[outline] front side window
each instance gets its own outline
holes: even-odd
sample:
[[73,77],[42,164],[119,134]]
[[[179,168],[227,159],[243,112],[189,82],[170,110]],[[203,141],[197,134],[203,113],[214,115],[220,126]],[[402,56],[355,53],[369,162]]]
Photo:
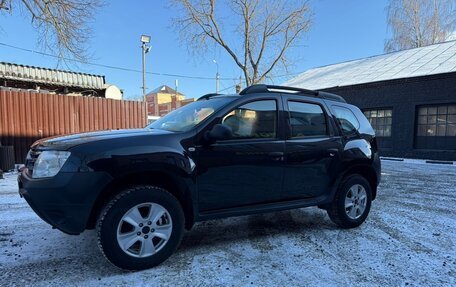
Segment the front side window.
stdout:
[[351,134],[357,131],[360,126],[359,122],[356,117],[350,109],[344,107],[338,106],[334,106],[331,108],[333,108],[335,115],[341,128],[343,133],[346,134]]
[[456,104],[452,105],[441,105],[423,106],[418,108],[417,125],[417,136],[456,136]]
[[159,119],[147,126],[148,128],[165,130],[175,132],[183,132],[191,129],[218,110],[236,98],[232,97],[221,97],[219,98],[213,98],[205,100],[199,100],[191,103],[173,111],[165,116]]
[[392,122],[392,109],[370,109],[364,111],[364,114],[369,121],[371,125],[375,131],[377,136],[389,137],[391,136]]
[[291,138],[297,138],[311,136],[321,136],[327,134],[327,128],[325,116],[322,109],[319,105],[300,102],[290,101],[289,100],[288,104],[289,109],[291,130],[292,133]]
[[275,100],[262,100],[249,103],[241,106],[235,109],[223,117],[222,124],[229,126],[233,132],[233,139],[265,138],[275,138],[277,133],[276,131],[277,127],[277,105]]

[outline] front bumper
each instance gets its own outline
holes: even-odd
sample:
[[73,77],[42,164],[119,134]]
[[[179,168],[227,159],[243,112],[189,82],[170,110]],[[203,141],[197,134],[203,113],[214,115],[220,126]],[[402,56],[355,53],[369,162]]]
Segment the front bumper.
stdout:
[[26,168],[18,177],[19,193],[28,203],[37,215],[49,224],[65,233],[75,235],[84,231],[93,206],[102,189],[108,184],[111,178],[108,174],[100,172],[61,172],[52,178],[34,179],[29,176]]

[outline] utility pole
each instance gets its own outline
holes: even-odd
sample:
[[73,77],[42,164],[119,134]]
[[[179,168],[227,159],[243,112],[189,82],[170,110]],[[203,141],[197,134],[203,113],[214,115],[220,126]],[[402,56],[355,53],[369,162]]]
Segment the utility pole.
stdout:
[[176,110],[178,107],[178,101],[179,103],[178,98],[178,79],[175,79],[175,96]]
[[240,76],[239,79],[239,83],[240,84],[236,85],[236,93],[239,94],[242,90],[242,76]]
[[[148,45],[150,42],[151,37],[146,35],[142,35],[141,37],[141,41],[142,45],[141,44],[142,52],[142,82],[143,100],[146,104],[147,103],[146,94],[146,89],[147,91],[146,84],[146,55],[150,50],[151,47]],[[146,109],[147,111],[147,106]]]
[[216,93],[217,93],[219,92],[220,78],[219,72],[217,70],[216,79]]
[[219,89],[219,83],[220,79],[219,68],[218,62],[215,60],[212,61],[216,64],[217,68],[216,77],[216,93],[218,93]]

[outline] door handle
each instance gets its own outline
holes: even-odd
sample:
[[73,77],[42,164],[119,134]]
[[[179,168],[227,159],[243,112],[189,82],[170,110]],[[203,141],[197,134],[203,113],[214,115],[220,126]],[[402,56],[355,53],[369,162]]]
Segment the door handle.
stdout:
[[328,149],[328,154],[330,157],[334,157],[338,152],[339,150],[335,148],[330,148],[332,149]]
[[278,161],[283,161],[284,159],[284,152],[270,152],[268,155],[273,159],[271,160]]

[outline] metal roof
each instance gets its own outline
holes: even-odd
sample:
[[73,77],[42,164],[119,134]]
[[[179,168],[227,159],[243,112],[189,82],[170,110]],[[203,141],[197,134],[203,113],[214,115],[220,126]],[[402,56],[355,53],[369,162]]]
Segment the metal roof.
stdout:
[[311,69],[288,81],[282,85],[300,87],[310,89],[322,89],[342,86],[346,86],[397,79],[432,75],[452,72],[456,72],[456,41],[450,41],[448,42],[396,52],[331,65]]
[[81,73],[39,67],[15,64],[13,63],[0,62],[0,78],[5,79],[37,83],[42,83],[52,85],[68,87],[76,87],[99,90],[104,89],[105,81],[104,76]]
[[158,87],[149,92],[147,95],[159,93],[172,94],[176,94],[183,95],[182,93],[178,92],[170,87],[166,85],[162,85]]

